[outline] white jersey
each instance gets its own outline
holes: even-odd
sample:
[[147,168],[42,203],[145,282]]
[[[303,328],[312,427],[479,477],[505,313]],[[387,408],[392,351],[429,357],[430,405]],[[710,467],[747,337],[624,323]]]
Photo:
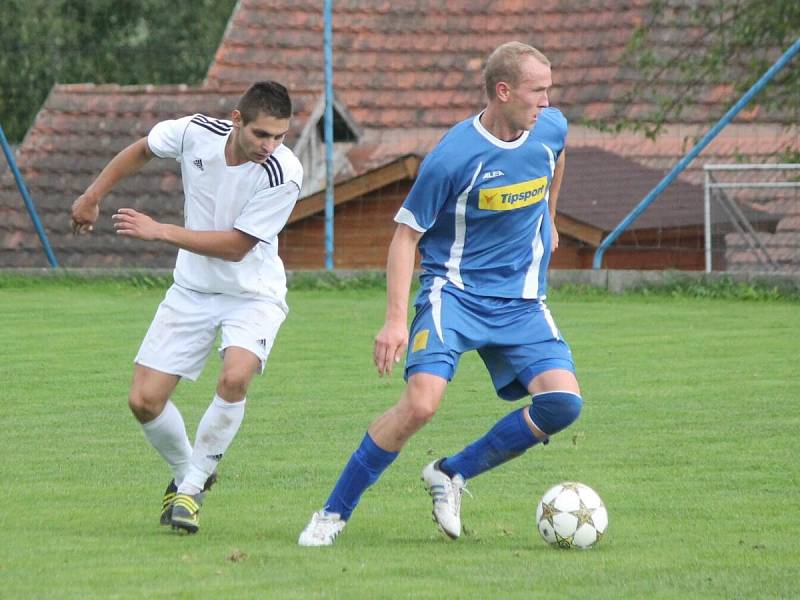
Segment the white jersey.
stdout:
[[277,253],[277,235],[283,229],[298,198],[302,184],[303,170],[300,162],[289,148],[281,144],[264,164],[250,162],[235,166],[227,166],[224,148],[232,130],[232,123],[198,114],[174,120],[162,121],[154,126],[148,136],[148,145],[155,155],[162,158],[174,158],[180,162],[185,199],[184,214],[186,229],[201,231],[219,231],[237,229],[260,240],[241,261],[235,262],[204,256],[180,248],[174,272],[174,280],[178,285],[198,292],[245,296],[266,296],[285,308],[286,280],[283,264]]

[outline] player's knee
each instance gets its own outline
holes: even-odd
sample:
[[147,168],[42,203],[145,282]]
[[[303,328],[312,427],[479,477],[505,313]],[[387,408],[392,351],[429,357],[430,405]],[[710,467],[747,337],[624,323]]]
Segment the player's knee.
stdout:
[[436,398],[426,394],[410,394],[408,389],[396,407],[400,420],[404,427],[409,429],[410,432],[414,432],[429,422],[434,416],[437,411],[439,403]]
[[415,403],[410,403],[407,409],[409,418],[415,425],[420,426],[427,424],[434,416],[437,411],[437,407],[427,402],[413,402]]
[[581,411],[583,403],[581,396],[571,392],[556,391],[537,394],[533,398],[533,402],[529,409],[529,414],[534,424],[547,435],[552,435],[568,427],[577,419]]
[[246,374],[243,370],[231,369],[225,369],[220,375],[218,383],[218,391],[219,395],[229,401],[236,401],[245,397],[252,374],[248,372]]
[[147,394],[139,389],[132,389],[129,394],[128,399],[129,408],[135,417],[142,423],[148,422],[154,419],[160,414],[163,409],[164,403],[160,399]]
[[398,406],[404,414],[404,420],[408,421],[415,430],[429,422],[435,415],[440,404],[446,381],[439,378],[422,374],[423,376],[416,375],[410,378]]

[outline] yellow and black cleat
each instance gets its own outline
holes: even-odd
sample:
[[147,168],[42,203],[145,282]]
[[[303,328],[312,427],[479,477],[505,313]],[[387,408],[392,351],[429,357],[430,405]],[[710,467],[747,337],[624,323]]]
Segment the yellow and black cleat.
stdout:
[[203,496],[202,492],[192,496],[187,494],[177,493],[172,503],[171,525],[173,530],[182,530],[190,534],[196,533],[199,529],[199,511],[202,504]]
[[166,526],[171,524],[172,510],[172,505],[177,492],[177,487],[173,478],[168,485],[164,493],[162,500],[162,505],[160,519],[160,525]]
[[[177,487],[174,479],[169,482],[162,498],[162,505],[160,517],[160,525],[165,526],[171,525],[172,515],[172,507],[177,491]],[[215,471],[207,478],[202,491],[207,492],[217,482],[218,478],[217,472]]]

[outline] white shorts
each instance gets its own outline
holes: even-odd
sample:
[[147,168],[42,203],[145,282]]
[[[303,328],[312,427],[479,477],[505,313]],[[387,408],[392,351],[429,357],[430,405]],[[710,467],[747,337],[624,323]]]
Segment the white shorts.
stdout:
[[220,356],[224,355],[225,349],[231,346],[241,347],[255,354],[260,359],[260,372],[262,372],[278,331],[286,316],[286,308],[266,299],[195,292],[173,283],[160,305],[135,358],[137,364],[194,381],[199,377],[215,341],[218,330],[221,330]]

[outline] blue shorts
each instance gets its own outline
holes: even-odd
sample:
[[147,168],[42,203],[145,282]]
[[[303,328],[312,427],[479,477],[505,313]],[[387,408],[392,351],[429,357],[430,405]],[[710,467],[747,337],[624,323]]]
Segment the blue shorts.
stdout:
[[539,374],[550,369],[565,369],[574,373],[575,369],[570,348],[558,330],[548,308],[543,302],[525,299],[482,297],[467,293],[438,279],[431,289],[421,291],[415,304],[416,312],[410,331],[404,378],[420,372],[437,375],[451,381],[462,353],[477,349],[489,372],[498,395],[505,400],[515,400],[528,395],[527,387],[531,380]]

